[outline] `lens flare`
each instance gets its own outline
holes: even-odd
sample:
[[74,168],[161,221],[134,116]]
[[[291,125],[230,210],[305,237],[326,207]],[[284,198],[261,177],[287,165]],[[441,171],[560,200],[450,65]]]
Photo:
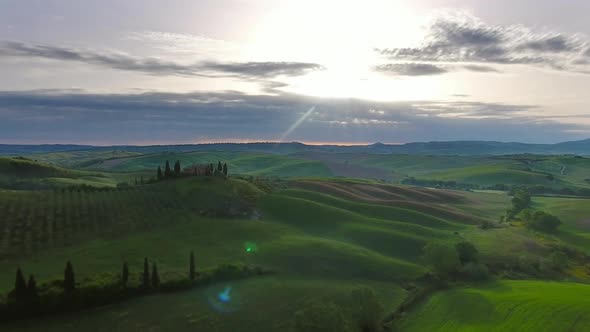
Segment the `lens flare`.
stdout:
[[215,310],[222,313],[230,313],[236,311],[238,308],[238,302],[234,299],[234,295],[232,292],[232,286],[226,286],[223,290],[219,291],[219,289],[211,288],[208,297],[208,302],[211,307]]
[[312,113],[315,110],[316,106],[313,106],[297,120],[285,133],[283,133],[279,139],[279,142],[283,142],[283,140],[303,123]]
[[245,242],[244,245],[244,249],[246,253],[256,253],[258,250],[256,243],[252,242]]
[[227,303],[231,301],[231,297],[230,293],[231,291],[231,287],[229,286],[227,286],[222,292],[218,293],[218,299],[222,302]]

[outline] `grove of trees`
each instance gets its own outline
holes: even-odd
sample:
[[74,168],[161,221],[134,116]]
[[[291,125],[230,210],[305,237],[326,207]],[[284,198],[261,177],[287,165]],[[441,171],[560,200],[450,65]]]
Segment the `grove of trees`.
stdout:
[[[156,180],[160,181],[161,180],[193,175],[196,176],[201,175],[228,176],[228,166],[226,162],[222,164],[219,160],[216,168],[213,163],[202,165],[194,165],[191,172],[182,172],[181,164],[179,160],[176,161],[174,165],[173,170],[170,167],[170,163],[167,159],[165,163],[164,172],[159,165],[156,172]],[[205,173],[201,170],[198,171],[198,168],[206,168]]]

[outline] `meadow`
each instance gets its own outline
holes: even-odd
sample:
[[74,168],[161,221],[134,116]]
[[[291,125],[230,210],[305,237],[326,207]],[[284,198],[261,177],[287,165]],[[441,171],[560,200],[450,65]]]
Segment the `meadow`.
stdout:
[[[158,264],[163,282],[187,274],[189,253],[194,251],[198,270],[207,270],[226,263],[260,266],[273,271],[275,275],[209,285],[175,293],[150,295],[86,311],[5,324],[4,330],[91,331],[149,329],[156,331],[183,330],[297,331],[293,314],[317,302],[337,304],[352,332],[356,329],[353,318],[358,307],[350,292],[360,285],[373,289],[385,314],[391,313],[428,279],[434,269],[424,257],[424,248],[432,242],[451,247],[467,240],[479,251],[479,262],[490,269],[489,281],[453,281],[447,290],[438,291],[418,302],[391,325],[402,330],[534,330],[543,327],[561,327],[578,318],[587,302],[573,295],[590,292],[590,260],[576,251],[588,252],[586,220],[589,212],[584,198],[533,197],[532,207],[558,215],[564,221],[557,234],[543,234],[526,228],[519,222],[497,223],[511,203],[507,193],[499,191],[465,191],[414,187],[366,179],[335,178],[329,166],[297,156],[272,155],[260,153],[193,152],[182,153],[118,156],[72,169],[45,161],[21,160],[34,170],[10,174],[36,181],[53,178],[78,180],[90,176],[126,181],[127,186],[55,186],[49,190],[0,190],[0,293],[5,300],[14,285],[15,268],[20,266],[26,275],[34,274],[39,284],[62,278],[66,260],[73,263],[79,288],[103,278],[118,278],[123,263],[127,261],[133,280],[138,280],[144,257]],[[187,177],[134,185],[133,179],[168,160],[180,160],[184,165],[218,160],[227,161],[231,177]],[[566,269],[547,269],[552,254],[564,246],[573,248]],[[224,288],[231,287],[234,300],[231,306],[220,308],[210,302]],[[414,169],[423,174],[440,174],[434,160]],[[582,315],[572,330],[586,330],[589,323]],[[583,179],[584,165],[571,167],[576,179]],[[395,171],[409,173],[411,166],[401,167],[401,160]],[[546,166],[546,171],[561,172],[561,168]],[[374,156],[392,161],[394,156]],[[494,225],[483,229],[482,224]]]
[[544,281],[501,281],[464,287],[440,292],[434,295],[417,308],[412,314],[400,322],[399,329],[405,331],[587,331],[590,327],[590,317],[587,313],[587,309],[590,304],[590,287],[585,284],[548,282]]

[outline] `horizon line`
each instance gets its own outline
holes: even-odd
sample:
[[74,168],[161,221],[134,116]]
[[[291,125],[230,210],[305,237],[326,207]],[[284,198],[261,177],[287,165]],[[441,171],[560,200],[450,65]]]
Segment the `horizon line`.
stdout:
[[91,143],[93,142],[84,143],[0,143],[0,146],[65,146],[69,145],[74,146],[110,147],[132,146],[139,147],[162,146],[205,145],[230,144],[299,144],[311,146],[367,146],[380,144],[387,145],[402,145],[416,143],[441,143],[464,142],[492,142],[508,144],[521,144],[544,145],[550,145],[571,142],[576,142],[590,140],[590,138],[585,139],[562,141],[551,143],[524,142],[512,141],[490,140],[440,140],[400,142],[329,142],[303,141],[295,141],[251,140],[235,140],[227,141],[223,140],[217,141],[185,142],[163,143],[156,142],[108,144],[110,143]]

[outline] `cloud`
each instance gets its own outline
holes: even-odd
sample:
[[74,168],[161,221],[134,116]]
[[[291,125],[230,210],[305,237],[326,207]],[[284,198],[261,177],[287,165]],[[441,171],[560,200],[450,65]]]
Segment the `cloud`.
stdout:
[[442,66],[429,63],[391,63],[389,64],[384,64],[376,66],[373,69],[378,72],[384,73],[389,75],[402,76],[426,76],[439,75],[463,69],[468,71],[484,73],[500,73],[502,72],[493,67],[481,65],[464,65],[460,66],[452,65],[448,65]]
[[464,65],[463,68],[470,71],[479,72],[492,72],[499,73],[502,72],[497,69],[489,66],[475,65]]
[[224,73],[228,73],[246,77],[250,77],[267,78],[279,76],[299,76],[304,75],[309,72],[324,69],[321,65],[313,63],[291,62],[258,62],[230,63],[204,62],[201,67],[210,71]]
[[377,49],[377,51],[391,60],[406,61],[461,63],[485,63],[505,65],[514,64],[520,64],[549,67],[557,70],[580,71],[576,66],[590,42],[575,35],[567,35],[553,32],[547,33],[538,33],[520,25],[500,26],[487,25],[476,18],[468,15],[463,14],[452,16],[444,16],[437,19],[430,26],[426,36],[419,47],[405,48]]
[[156,58],[142,58],[120,53],[106,52],[100,52],[53,46],[28,44],[17,42],[2,42],[0,46],[0,56],[40,58],[62,61],[68,61],[77,62],[122,70],[141,72],[153,75],[223,77],[236,77],[250,79],[265,79],[280,76],[300,76],[316,70],[321,70],[323,66],[313,63],[291,62],[247,62],[243,63],[237,62],[230,63],[212,62],[203,62],[191,64],[183,64]]
[[79,91],[40,90],[20,92],[0,92],[0,142],[66,142],[112,144],[167,143],[238,140],[277,140],[314,105],[315,109],[284,140],[336,142],[398,142],[440,140],[505,140],[547,142],[579,138],[588,128],[580,124],[561,123],[554,119],[530,115],[539,111],[535,105],[513,105],[467,101],[445,102],[378,102],[354,99],[319,98],[292,94],[262,95],[250,95],[234,91],[179,93],[150,92],[133,94],[96,94]]
[[423,63],[398,63],[394,64],[386,64],[377,66],[374,68],[376,71],[385,73],[393,75],[406,76],[424,76],[444,74],[448,71],[441,67],[435,65]]
[[518,48],[531,50],[541,52],[571,52],[576,50],[578,46],[571,42],[565,37],[562,35],[556,35],[552,36],[542,37],[535,40],[530,41],[523,43]]

